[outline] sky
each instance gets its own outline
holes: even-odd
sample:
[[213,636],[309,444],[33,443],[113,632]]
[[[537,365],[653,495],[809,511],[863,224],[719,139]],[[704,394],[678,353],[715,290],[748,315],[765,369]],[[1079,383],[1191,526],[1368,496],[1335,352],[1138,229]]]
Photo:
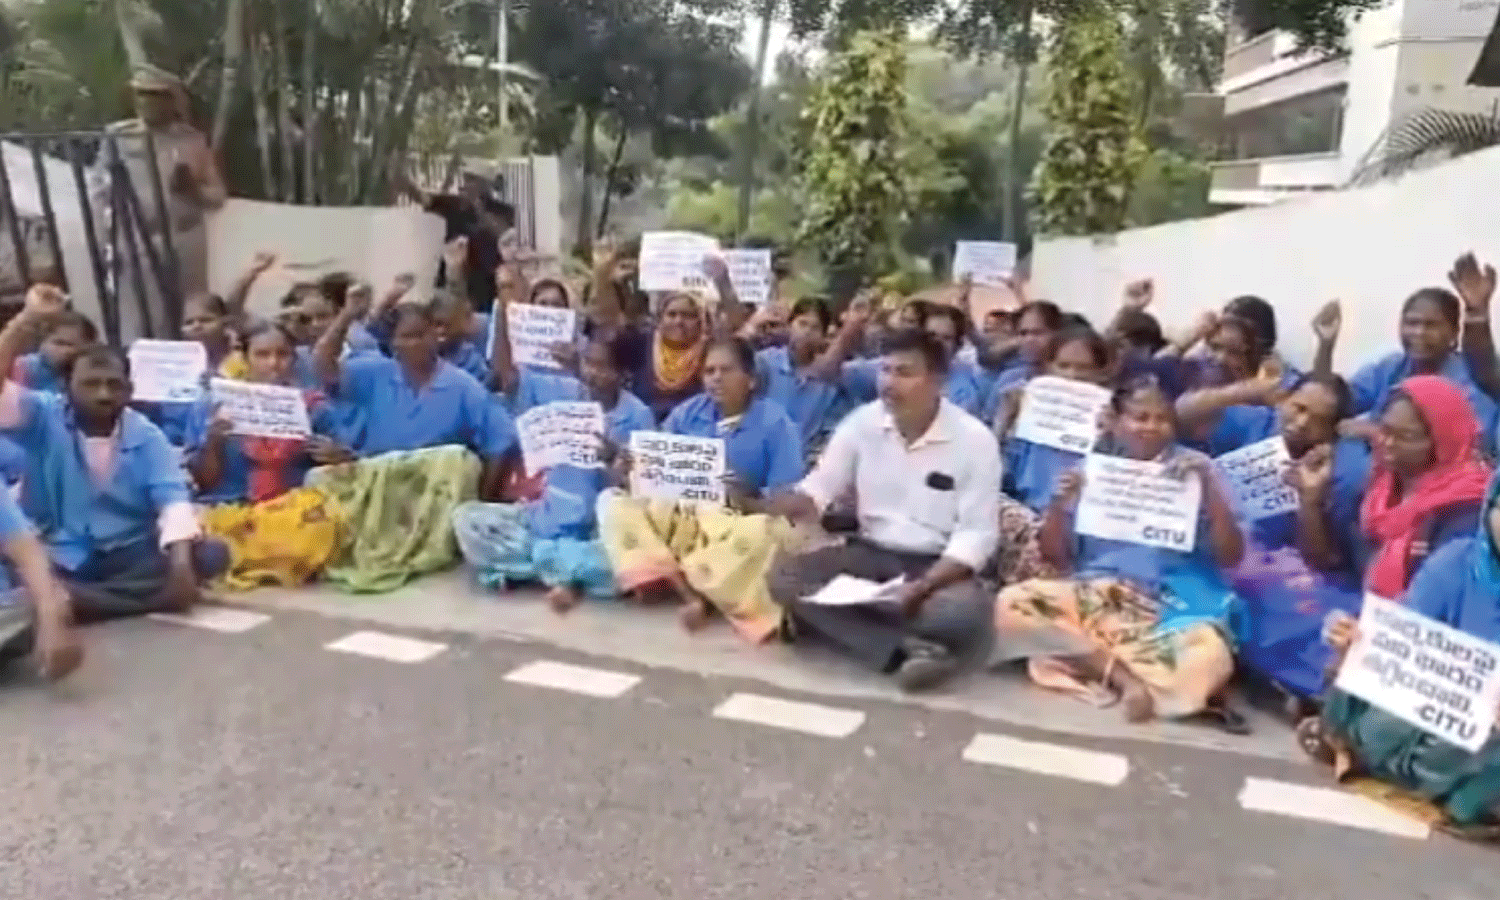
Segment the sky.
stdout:
[[[768,46],[768,62],[765,80],[770,81],[774,74],[774,61],[788,42],[790,30],[785,22],[777,22],[772,25],[770,40]],[[747,21],[743,31],[741,47],[745,56],[754,64],[759,34],[759,20]]]

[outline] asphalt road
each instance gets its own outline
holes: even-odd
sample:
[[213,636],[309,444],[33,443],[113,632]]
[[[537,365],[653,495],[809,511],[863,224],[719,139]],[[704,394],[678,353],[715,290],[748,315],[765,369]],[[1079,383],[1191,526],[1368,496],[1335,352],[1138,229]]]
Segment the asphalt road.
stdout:
[[[365,627],[299,612],[221,623],[234,634],[148,620],[92,630],[86,669],[63,687],[13,684],[0,691],[0,760],[7,814],[0,816],[0,897],[33,900],[427,900],[714,900],[842,900],[932,897],[982,900],[1419,900],[1493,900],[1500,892],[1500,854],[1342,808],[1337,792],[1296,793],[1323,780],[1308,766],[1175,746],[1051,737],[948,712],[878,702],[840,703],[778,691],[760,683],[633,666],[530,643],[413,633],[354,639],[363,656],[327,646]],[[1291,800],[1292,812],[1253,810]]]

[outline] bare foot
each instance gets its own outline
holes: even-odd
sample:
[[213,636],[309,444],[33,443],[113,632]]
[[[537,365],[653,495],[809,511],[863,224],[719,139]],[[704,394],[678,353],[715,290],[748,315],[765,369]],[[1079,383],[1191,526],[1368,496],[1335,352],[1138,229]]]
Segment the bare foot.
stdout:
[[704,602],[696,600],[690,600],[683,603],[679,610],[678,617],[681,624],[686,631],[693,632],[700,630],[708,624],[709,618],[709,609]]
[[1142,723],[1151,719],[1154,711],[1154,704],[1150,694],[1143,685],[1135,684],[1125,688],[1122,693],[1122,698],[1126,721],[1134,723]]
[[566,614],[580,602],[580,598],[576,592],[569,588],[562,586],[557,586],[548,591],[546,600],[550,608],[557,614]]

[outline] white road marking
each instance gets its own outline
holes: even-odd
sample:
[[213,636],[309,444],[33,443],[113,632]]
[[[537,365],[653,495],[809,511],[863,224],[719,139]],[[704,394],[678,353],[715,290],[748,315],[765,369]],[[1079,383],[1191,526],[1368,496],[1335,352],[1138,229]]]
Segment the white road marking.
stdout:
[[1319,788],[1268,779],[1247,778],[1238,799],[1242,807],[1246,809],[1358,828],[1412,839],[1425,840],[1431,835],[1429,826],[1415,819],[1403,815],[1372,800],[1337,789]]
[[785,700],[749,693],[735,693],[713,710],[713,717],[791,730],[824,737],[837,738],[848,737],[865,722],[865,714],[860,711]]
[[435,657],[447,648],[444,644],[370,631],[358,631],[325,645],[325,649],[402,663],[419,663]]
[[504,676],[504,681],[560,690],[600,698],[615,698],[621,696],[641,681],[640,677],[630,674],[595,668],[583,667],[543,660],[524,665]]
[[1120,785],[1128,776],[1130,765],[1126,757],[1115,754],[1098,752],[1057,744],[1027,741],[996,734],[980,733],[975,736],[962,753],[962,758],[967,761],[1029,771],[1046,775],[1112,786]]
[[193,627],[228,634],[236,634],[248,631],[270,620],[270,616],[246,610],[223,607],[198,607],[187,615],[162,613],[152,614],[148,618],[169,624]]

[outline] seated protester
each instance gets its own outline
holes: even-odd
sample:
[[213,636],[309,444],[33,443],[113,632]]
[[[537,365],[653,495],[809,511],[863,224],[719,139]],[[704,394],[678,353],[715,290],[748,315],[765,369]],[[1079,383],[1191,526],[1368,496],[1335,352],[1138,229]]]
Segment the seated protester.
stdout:
[[1025,304],[1016,312],[1016,352],[1006,367],[999,372],[982,403],[979,415],[984,422],[994,423],[1001,398],[1013,388],[1024,383],[1042,371],[1046,354],[1056,333],[1061,329],[1063,316],[1061,309],[1054,303],[1044,300],[1035,300]]
[[1216,724],[1231,732],[1244,732],[1244,721],[1218,699],[1234,670],[1229,623],[1234,597],[1217,575],[1240,564],[1245,546],[1239,525],[1209,458],[1178,445],[1173,405],[1156,379],[1147,377],[1123,384],[1112,400],[1111,456],[1160,462],[1201,484],[1201,504],[1194,550],[1185,552],[1079,535],[1074,521],[1077,503],[1084,487],[1082,466],[1062,477],[1044,518],[1040,540],[1043,552],[1060,571],[1072,573],[1065,579],[1029,581],[1001,589],[995,610],[1000,645],[1029,659],[1029,672],[1036,683],[1099,699],[1120,697],[1129,721],[1185,716],[1212,711]]
[[[1192,409],[1196,392],[1215,390],[1226,385],[1254,385],[1262,392],[1246,402],[1253,403],[1274,397],[1289,384],[1288,375],[1277,360],[1262,343],[1256,327],[1246,320],[1230,316],[1218,318],[1206,337],[1207,353],[1200,359],[1190,361],[1180,369],[1178,385],[1184,391],[1178,399],[1179,408]],[[1195,449],[1206,450],[1216,440],[1213,430],[1218,424],[1220,406],[1205,414],[1179,419],[1183,443]]]
[[[1020,410],[1025,382],[1013,387],[1002,400],[994,427],[1005,459],[1008,493],[1036,513],[1043,513],[1050,503],[1059,479],[1081,461],[1081,454],[1037,444],[1014,436],[1013,429]],[[1104,339],[1090,329],[1073,329],[1057,333],[1044,358],[1045,374],[1070,380],[1099,385],[1107,384],[1112,362],[1109,346]]]
[[[782,622],[781,611],[767,593],[765,579],[777,550],[790,536],[785,523],[761,512],[773,493],[789,486],[801,475],[803,458],[797,429],[780,405],[756,394],[754,352],[744,340],[723,337],[711,343],[704,359],[704,393],[679,405],[659,428],[664,433],[724,440],[726,503],[678,502],[629,495],[616,489],[600,496],[597,507],[600,537],[621,591],[649,600],[664,594],[680,600],[682,625],[693,631],[705,623],[711,608],[718,609],[745,638],[758,644],[778,633]],[[629,475],[629,453],[622,454],[617,471],[622,484]]]
[[[892,318],[889,312],[883,309],[875,309],[872,313],[860,336],[856,358],[864,359],[877,358],[882,354],[886,337],[891,332],[890,319]],[[848,316],[847,309],[841,318]]]
[[[1496,401],[1485,393],[1473,376],[1470,359],[1454,348],[1459,347],[1461,301],[1446,288],[1423,288],[1409,296],[1401,308],[1400,333],[1402,350],[1360,368],[1350,380],[1354,401],[1354,414],[1365,419],[1350,425],[1360,434],[1372,438],[1379,431],[1374,420],[1386,406],[1392,393],[1411,375],[1438,375],[1459,386],[1483,432],[1482,449],[1491,453],[1490,439],[1498,418]],[[1483,322],[1474,329],[1488,328]]]
[[55,579],[46,547],[9,493],[0,491],[0,550],[19,587],[0,594],[0,676],[13,664],[28,656],[33,656],[43,677],[55,680],[63,678],[78,668],[83,659],[83,648],[73,627],[73,617],[67,589]]
[[765,397],[783,407],[798,427],[806,460],[814,460],[833,429],[848,410],[848,399],[838,382],[841,367],[858,343],[869,315],[869,302],[857,297],[832,340],[826,340],[825,335],[832,322],[832,314],[820,298],[805,298],[792,305],[787,345],[765,348],[756,353],[757,378]]
[[[595,506],[599,494],[609,486],[606,469],[561,465],[536,474],[542,482],[537,499],[526,502],[488,503],[474,500],[457,506],[452,521],[460,550],[482,584],[500,591],[515,582],[538,581],[548,588],[547,602],[558,612],[569,610],[585,596],[607,598],[616,596],[615,580],[597,534]],[[605,425],[604,439],[616,446],[627,446],[634,431],[655,431],[656,421],[644,404],[623,388],[625,374],[617,346],[606,342],[590,342],[581,357],[581,381],[563,373],[551,374],[512,363],[502,329],[506,288],[502,275],[497,314],[498,334],[493,368],[503,399],[514,417],[551,402],[597,402],[603,410]]]
[[1446,543],[1473,533],[1492,468],[1479,454],[1480,426],[1462,388],[1444,377],[1424,375],[1408,377],[1392,392],[1381,415],[1373,474],[1361,508],[1360,524],[1372,550],[1365,577],[1367,591],[1388,599],[1400,600],[1424,559],[1436,553]]
[[[346,523],[342,510],[323,489],[301,486],[313,465],[347,461],[353,456],[329,437],[334,430],[329,406],[319,394],[309,394],[306,399],[314,434],[308,439],[234,435],[231,421],[220,415],[211,398],[205,398],[195,410],[186,445],[188,469],[197,487],[204,531],[230,548],[230,566],[221,584],[232,591],[271,585],[292,588],[316,578],[340,548]],[[297,387],[293,373],[295,348],[292,336],[274,323],[252,324],[246,333],[247,382]]]
[[[7,381],[0,391],[0,432],[29,450],[22,492],[22,508],[41,534],[72,598],[75,621],[86,622],[158,612],[184,612],[202,600],[200,586],[224,573],[229,556],[222,542],[202,538],[192,505],[188,483],[177,454],[157,427],[128,406],[130,386],[126,361],[114,350],[96,345],[81,352],[70,365],[66,395],[36,392]],[[41,317],[59,312],[65,299],[57,288],[38,284],[28,294],[25,309],[0,334],[0,372],[11,368],[26,331]]]
[[1273,688],[1289,700],[1293,718],[1300,718],[1309,703],[1322,695],[1329,653],[1320,638],[1324,620],[1331,610],[1358,612],[1363,598],[1361,577],[1367,552],[1357,524],[1370,463],[1368,450],[1362,441],[1338,438],[1338,424],[1349,414],[1349,387],[1336,375],[1315,373],[1304,377],[1282,398],[1279,378],[1251,379],[1224,387],[1197,391],[1178,400],[1180,422],[1218,418],[1207,448],[1214,457],[1279,436],[1293,461],[1286,477],[1299,498],[1296,508],[1256,519],[1246,510],[1240,510],[1248,538],[1244,563],[1232,573],[1233,587],[1247,603],[1239,658],[1255,685]]
[[36,390],[62,394],[67,387],[63,372],[82,348],[97,342],[97,329],[87,317],[68,309],[41,324],[42,340],[38,350],[17,358],[9,377],[18,384]]
[[[189,297],[184,303],[181,327],[182,340],[200,342],[206,350],[208,365],[202,388],[206,392],[208,379],[214,377],[242,379],[246,371],[244,356],[235,347],[236,336],[229,326],[228,308],[223,300],[216,295],[204,293]],[[194,413],[196,401],[176,402],[143,402],[134,405],[160,428],[173,446],[181,447],[185,443]]]
[[[979,416],[982,398],[980,392],[982,379],[977,365],[954,357],[967,335],[967,322],[964,312],[956,307],[915,300],[902,309],[919,309],[925,317],[919,327],[932,334],[950,355],[943,395],[953,404],[971,415]],[[884,365],[883,358],[850,361],[844,364],[842,383],[854,403],[862,404],[874,401],[879,394],[879,375]]]
[[[1500,825],[1500,731],[1494,731],[1476,753],[1462,749],[1335,687],[1330,689],[1319,719],[1310,719],[1299,728],[1300,743],[1317,758],[1333,765],[1339,779],[1365,775],[1400,789],[1435,807],[1439,820],[1463,833],[1469,828]],[[1470,636],[1500,644],[1500,478],[1491,483],[1478,530],[1472,537],[1451,541],[1427,559],[1411,583],[1402,605]],[[1357,621],[1351,613],[1331,619],[1325,633],[1336,659],[1341,660],[1357,637]]]
[[[997,550],[1001,470],[998,446],[990,430],[943,397],[948,354],[934,336],[916,328],[892,333],[883,362],[881,400],[856,409],[839,424],[815,467],[792,492],[774,497],[769,510],[799,521],[815,522],[834,500],[853,490],[858,496],[858,532],[845,543],[800,554],[782,553],[771,579],[771,596],[788,612],[796,638],[811,637],[827,643],[877,672],[894,675],[901,688],[913,691],[936,687],[955,671],[961,655],[985,643],[992,592],[976,577]],[[879,583],[902,579],[890,600],[849,606],[820,605],[806,600],[842,574]]]
[[28,464],[26,451],[14,441],[8,438],[0,437],[0,481],[14,491],[19,485]]
[[345,589],[361,593],[393,590],[414,577],[447,567],[458,559],[451,524],[453,509],[471,499],[498,500],[516,438],[512,420],[473,377],[438,357],[439,323],[428,305],[405,303],[396,305],[391,357],[364,355],[340,359],[349,326],[361,317],[370,300],[370,289],[362,284],[351,291],[345,306],[314,348],[314,358],[331,400],[354,408],[353,420],[364,425],[351,444],[360,461],[312,469],[306,485],[324,489],[349,515],[351,545],[326,571],[327,579]]

